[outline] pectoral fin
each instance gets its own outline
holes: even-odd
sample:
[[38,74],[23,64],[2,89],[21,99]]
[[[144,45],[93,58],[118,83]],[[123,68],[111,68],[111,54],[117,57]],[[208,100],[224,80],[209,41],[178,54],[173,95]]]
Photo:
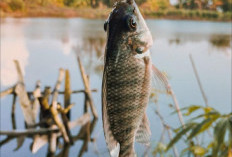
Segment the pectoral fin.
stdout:
[[163,73],[159,71],[157,67],[154,66],[154,64],[152,64],[152,69],[153,73],[152,77],[153,75],[153,82],[155,86],[155,88],[160,89],[160,90],[165,89],[168,93],[169,89],[169,85],[168,80],[164,74],[161,74]]
[[136,133],[135,140],[136,138],[136,142],[141,143],[147,145],[151,144],[150,143],[150,139],[151,133],[148,119],[146,113],[145,113],[142,120]]

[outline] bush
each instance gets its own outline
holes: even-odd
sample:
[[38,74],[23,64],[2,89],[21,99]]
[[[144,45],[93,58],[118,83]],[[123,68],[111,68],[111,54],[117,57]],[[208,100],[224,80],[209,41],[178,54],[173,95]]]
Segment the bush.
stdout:
[[163,11],[155,11],[157,12],[153,12],[152,15],[156,17],[161,17],[165,15],[165,12]]
[[24,2],[21,0],[11,0],[9,3],[9,5],[11,9],[11,10],[15,11],[16,10],[23,10],[25,5],[24,6]]
[[167,16],[182,16],[183,14],[184,13],[180,10],[169,10],[171,11],[167,11]]
[[223,14],[223,20],[232,20],[232,12],[227,12]]

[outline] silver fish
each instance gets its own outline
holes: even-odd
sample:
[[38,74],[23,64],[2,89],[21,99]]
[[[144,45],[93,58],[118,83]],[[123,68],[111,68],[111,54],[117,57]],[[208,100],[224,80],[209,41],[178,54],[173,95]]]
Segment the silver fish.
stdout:
[[[148,145],[150,141],[150,137],[151,133],[148,120],[146,114],[146,109],[149,99],[151,86],[152,72],[152,64],[149,49],[153,42],[151,34],[134,0],[128,0],[126,1],[121,1],[116,3],[115,6],[104,25],[104,28],[107,33],[107,41],[104,58],[104,67],[102,87],[102,112],[104,132],[107,145],[112,157],[132,157],[136,156],[134,148],[134,141]],[[157,75],[162,75],[159,71]]]

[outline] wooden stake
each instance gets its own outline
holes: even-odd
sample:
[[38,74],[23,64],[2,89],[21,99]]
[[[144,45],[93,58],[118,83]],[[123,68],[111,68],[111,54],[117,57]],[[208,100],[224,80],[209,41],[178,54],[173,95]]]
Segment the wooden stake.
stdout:
[[64,139],[65,142],[68,143],[70,142],[69,138],[66,131],[65,127],[62,122],[58,114],[57,107],[58,91],[61,85],[61,83],[64,77],[64,70],[62,69],[60,69],[59,74],[59,76],[56,84],[54,90],[53,94],[52,103],[50,110],[51,113],[54,121],[60,130]]
[[13,98],[12,107],[11,112],[12,126],[13,130],[17,129],[16,128],[15,114],[16,101],[17,95],[15,94],[14,93]]
[[16,60],[14,60],[18,75],[18,82],[15,88],[15,91],[19,98],[21,108],[23,112],[24,118],[26,122],[27,125],[33,125],[35,124],[35,120],[34,115],[31,108],[31,102],[27,94],[26,89],[24,85],[24,81],[22,72],[18,61]]
[[89,82],[86,74],[85,73],[85,72],[79,57],[78,56],[78,61],[81,74],[85,89],[87,96],[90,106],[92,113],[95,118],[98,118],[98,115],[95,107],[92,100],[92,96],[91,94]]
[[[64,108],[68,108],[69,104],[70,106],[71,98],[71,92],[72,94],[70,84],[70,77],[69,72],[67,69],[65,72],[65,84],[64,99]],[[70,111],[66,114],[68,119],[69,121],[70,119]]]

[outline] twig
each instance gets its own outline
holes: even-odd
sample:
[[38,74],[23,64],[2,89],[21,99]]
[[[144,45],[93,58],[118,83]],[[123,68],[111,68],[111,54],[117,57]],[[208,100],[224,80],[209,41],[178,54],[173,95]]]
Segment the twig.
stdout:
[[[173,152],[175,156],[175,157],[179,157],[179,154],[176,147],[174,145],[173,150]],[[169,139],[170,141],[173,137],[172,136],[171,130],[170,132],[170,128],[167,128]]]
[[[34,139],[32,146],[32,152],[35,153],[44,145],[47,143],[48,143],[48,136],[46,133],[45,135],[39,136],[38,136],[35,138]],[[89,113],[87,113],[85,114],[73,121],[69,122],[68,123],[69,128],[72,129],[76,127],[77,126],[82,126],[86,124],[86,123],[90,121],[90,117],[91,118]],[[57,134],[57,138],[58,137],[62,135],[61,132],[60,133],[57,127],[56,127],[58,131],[56,134]]]
[[47,134],[53,132],[59,132],[59,129],[55,128],[55,129],[42,128],[40,129],[31,129],[23,130],[19,131],[21,130],[6,131],[0,131],[0,135],[4,135],[16,137],[19,136],[27,135],[30,136],[28,135],[43,134]]
[[86,75],[83,67],[79,57],[78,56],[78,61],[81,74],[83,82],[85,87],[85,92],[86,90],[87,97],[89,100],[90,107],[93,115],[95,118],[98,118],[98,115],[95,107],[92,100],[92,96],[91,93],[88,79]]
[[[10,88],[8,89],[4,91],[3,90],[0,94],[0,98],[4,97],[4,96],[8,95],[12,94],[10,95],[14,94],[14,91],[11,91],[13,89]],[[87,91],[83,90],[75,90],[70,92],[72,93],[70,94],[75,94],[84,93]],[[28,95],[32,95],[33,93],[33,91],[28,91],[27,93]],[[58,94],[65,94],[65,91],[59,91]],[[91,89],[91,92],[97,92],[97,89]],[[42,95],[46,93],[42,92],[41,92]],[[50,93],[53,94],[53,92]],[[7,90],[8,90],[9,90],[8,92]]]
[[[49,152],[52,154],[54,154],[56,150],[57,142],[57,134],[53,133],[50,134],[49,143]],[[52,129],[56,128],[56,126],[54,125],[52,125],[51,128]]]
[[37,117],[37,116],[39,109],[40,104],[38,98],[41,97],[40,82],[41,81],[37,81],[35,89],[33,92],[33,95],[34,99],[32,103],[32,110],[34,118],[33,116],[33,118],[36,119]]
[[[170,129],[171,128],[165,121],[163,117],[160,113],[159,111],[159,107],[157,105],[157,108],[155,112],[158,116],[159,117],[164,128],[163,133],[162,131],[162,135],[160,141],[164,140],[163,139],[165,130],[167,130],[169,138],[172,139],[172,135]],[[175,146],[175,144],[172,149],[173,149],[173,152],[175,157],[179,157],[179,154]]]
[[61,83],[64,77],[64,71],[65,70],[61,69],[60,68],[59,75],[57,82],[55,86],[52,100],[52,104],[50,110],[50,111],[52,115],[53,119],[60,130],[64,139],[65,142],[68,143],[70,142],[69,138],[66,131],[65,127],[62,122],[58,114],[57,107],[57,101],[58,95],[58,91],[61,85]]
[[25,120],[27,125],[31,125],[35,124],[35,120],[31,107],[31,102],[27,94],[24,84],[23,75],[18,61],[16,60],[14,60],[18,75],[18,82],[15,88],[15,92],[18,96],[19,97],[20,105],[22,109],[24,117]]
[[9,88],[5,90],[0,93],[0,98],[7,96],[5,95],[13,94],[14,93],[15,85],[14,86]]
[[15,94],[14,93],[13,98],[12,107],[11,112],[12,126],[13,130],[17,129],[16,128],[15,114],[16,101],[17,95]]
[[[70,79],[69,71],[67,69],[65,72],[65,84],[64,99],[64,108],[67,108],[70,104],[71,94]],[[70,119],[70,111],[66,114],[68,119]]]
[[24,83],[23,75],[21,70],[20,65],[18,61],[19,60],[14,60],[14,64],[15,63],[18,76],[18,82],[20,83]]
[[184,124],[183,116],[180,110],[179,103],[178,102],[175,94],[171,87],[170,83],[168,86],[169,90],[169,94],[172,96],[174,103],[176,111],[177,111],[179,120],[183,128],[184,126],[185,128],[185,122]]
[[191,54],[189,54],[190,61],[191,61],[194,72],[195,75],[200,89],[201,93],[205,103],[206,107],[210,106],[208,104],[208,100],[205,93],[202,85],[197,71],[194,61]]

